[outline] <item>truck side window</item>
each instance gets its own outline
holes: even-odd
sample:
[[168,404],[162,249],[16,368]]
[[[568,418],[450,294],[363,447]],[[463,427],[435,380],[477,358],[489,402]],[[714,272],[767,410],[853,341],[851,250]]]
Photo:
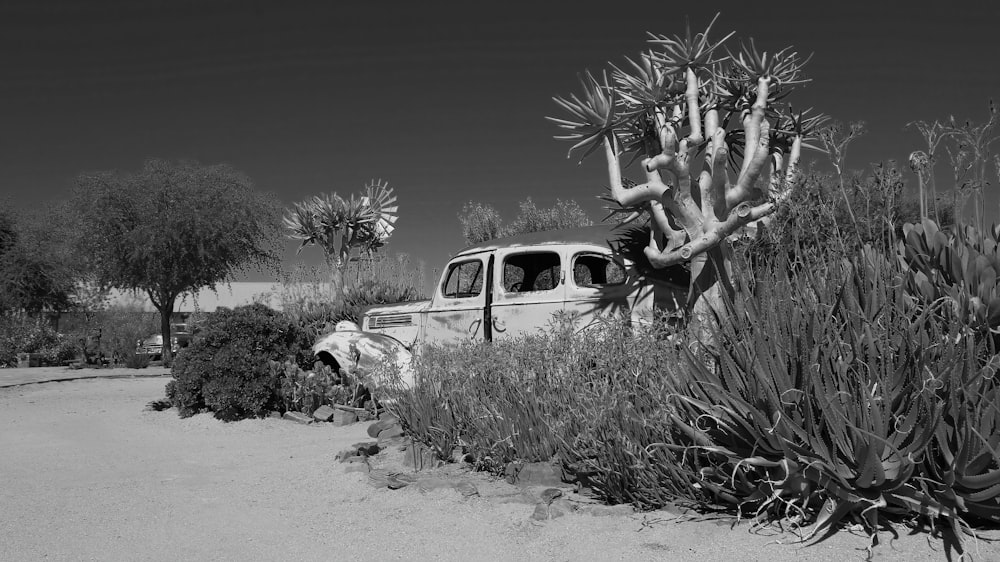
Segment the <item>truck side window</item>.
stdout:
[[561,267],[560,256],[554,252],[534,252],[532,253],[523,253],[507,256],[504,261],[502,282],[504,291],[508,293],[553,290],[561,283]]
[[573,261],[573,273],[574,283],[580,287],[600,287],[623,284],[626,278],[626,273],[623,266],[607,256],[599,254],[576,254]]
[[479,296],[483,286],[483,269],[481,260],[472,260],[450,264],[443,290],[443,297],[448,298],[467,298]]

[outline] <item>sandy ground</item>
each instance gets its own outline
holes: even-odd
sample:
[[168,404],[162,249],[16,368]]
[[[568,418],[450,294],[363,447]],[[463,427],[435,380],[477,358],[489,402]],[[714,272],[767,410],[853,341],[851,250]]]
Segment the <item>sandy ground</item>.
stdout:
[[[867,538],[844,531],[812,547],[790,544],[795,537],[766,531],[751,532],[746,522],[732,529],[727,521],[694,521],[666,512],[605,516],[573,514],[543,522],[531,520],[531,504],[501,501],[519,490],[476,473],[465,475],[478,485],[483,495],[466,498],[454,490],[421,491],[411,486],[397,491],[372,486],[367,475],[348,471],[333,458],[338,451],[367,438],[366,424],[305,426],[275,418],[224,424],[205,414],[181,420],[174,410],[143,411],[148,402],[162,397],[166,378],[121,378],[80,380],[0,388],[0,560],[370,560],[696,560],[705,561],[864,560]],[[902,529],[895,539],[883,532],[874,560],[945,560],[940,540]],[[980,542],[972,551],[975,560],[1000,560],[1000,545]]]

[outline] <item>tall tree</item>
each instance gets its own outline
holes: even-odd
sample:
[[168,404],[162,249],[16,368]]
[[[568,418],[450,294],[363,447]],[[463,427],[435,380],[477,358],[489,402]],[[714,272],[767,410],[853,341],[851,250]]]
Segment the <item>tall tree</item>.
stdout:
[[170,320],[178,297],[205,287],[212,288],[251,267],[274,267],[277,261],[280,208],[273,199],[255,190],[248,177],[224,164],[203,166],[195,162],[176,162],[150,159],[137,173],[113,171],[83,174],[78,177],[71,201],[79,217],[81,250],[91,259],[90,267],[100,285],[144,292],[160,314],[165,360],[170,358]]
[[[692,279],[687,302],[688,309],[720,280],[730,292],[727,274],[732,253],[726,239],[742,227],[772,213],[795,182],[802,145],[825,118],[793,111],[786,99],[792,87],[806,80],[800,74],[805,62],[789,47],[774,53],[760,52],[751,39],[733,53],[721,47],[733,33],[716,40],[708,39],[714,21],[701,33],[672,36],[650,35],[650,49],[626,64],[596,76],[588,72],[582,78],[583,94],[554,99],[568,114],[568,118],[549,118],[566,132],[558,137],[575,143],[570,152],[581,149],[584,157],[602,148],[606,158],[613,211],[630,211],[629,220],[646,216],[652,226],[644,253],[653,267],[662,268],[689,262]],[[644,179],[638,185],[625,178],[622,169],[638,159]]]

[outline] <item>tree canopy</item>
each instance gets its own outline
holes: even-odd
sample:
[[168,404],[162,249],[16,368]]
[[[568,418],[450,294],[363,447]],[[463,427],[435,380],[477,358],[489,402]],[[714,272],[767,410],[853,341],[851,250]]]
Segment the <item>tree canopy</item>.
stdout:
[[100,285],[145,292],[160,313],[164,339],[164,354],[168,357],[169,323],[177,296],[205,287],[212,287],[251,267],[267,267],[276,265],[280,211],[275,201],[256,190],[248,177],[224,164],[206,166],[187,161],[148,160],[137,173],[110,171],[82,174],[77,179],[71,206],[78,214],[80,251],[90,259],[89,267]]
[[62,239],[61,222],[47,215],[25,219],[16,217],[8,206],[0,210],[0,312],[14,310],[18,311],[37,312],[44,310],[64,310],[71,305],[74,275],[73,264],[60,244]]

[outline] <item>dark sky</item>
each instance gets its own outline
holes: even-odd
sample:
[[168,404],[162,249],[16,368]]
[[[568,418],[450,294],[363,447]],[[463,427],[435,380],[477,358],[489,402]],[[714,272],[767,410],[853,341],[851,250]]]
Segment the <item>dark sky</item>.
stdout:
[[[0,198],[20,207],[36,206],[65,196],[79,172],[110,169],[136,170],[147,157],[192,158],[206,164],[226,162],[248,174],[260,189],[273,192],[286,204],[323,192],[355,193],[371,178],[386,178],[399,196],[400,221],[390,248],[423,259],[433,268],[462,246],[457,213],[465,201],[490,202],[512,219],[518,201],[528,196],[547,206],[559,199],[576,199],[598,220],[602,215],[596,198],[607,181],[600,155],[579,165],[565,157],[570,144],[551,138],[558,130],[543,117],[560,113],[550,97],[577,91],[577,73],[601,68],[644,50],[647,31],[668,35],[682,32],[686,15],[699,30],[720,10],[717,37],[732,30],[770,52],[792,44],[800,53],[814,53],[806,72],[814,81],[792,95],[795,106],[814,107],[841,120],[866,120],[870,133],[851,147],[848,166],[861,169],[874,161],[905,158],[923,142],[916,132],[902,130],[907,121],[948,117],[983,121],[990,97],[1000,97],[1000,2],[934,2],[930,8],[914,8],[918,3],[768,2],[711,3],[651,2],[564,2],[560,8],[541,2],[378,2],[318,2],[230,0],[1,0],[0,5]],[[301,258],[315,261],[319,251],[305,250]]]

